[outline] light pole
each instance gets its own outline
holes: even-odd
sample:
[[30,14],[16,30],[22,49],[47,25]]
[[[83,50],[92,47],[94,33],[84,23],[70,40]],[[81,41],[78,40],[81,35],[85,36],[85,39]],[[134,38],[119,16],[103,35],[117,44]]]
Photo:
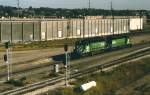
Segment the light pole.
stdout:
[[66,70],[65,75],[65,85],[68,86],[69,86],[68,81],[68,45],[66,44],[64,45],[65,57],[65,66]]
[[10,59],[9,54],[10,42],[9,41],[5,43],[6,53],[4,56],[4,61],[6,62],[7,68],[7,72],[8,74],[7,79],[9,82],[10,78],[10,61],[11,57]]

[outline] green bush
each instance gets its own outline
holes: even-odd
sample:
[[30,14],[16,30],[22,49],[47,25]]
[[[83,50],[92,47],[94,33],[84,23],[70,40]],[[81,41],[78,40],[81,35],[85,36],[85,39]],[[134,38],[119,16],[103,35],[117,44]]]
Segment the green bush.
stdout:
[[24,86],[24,85],[23,81],[15,79],[10,79],[10,80],[6,82],[9,84],[11,84],[15,86]]

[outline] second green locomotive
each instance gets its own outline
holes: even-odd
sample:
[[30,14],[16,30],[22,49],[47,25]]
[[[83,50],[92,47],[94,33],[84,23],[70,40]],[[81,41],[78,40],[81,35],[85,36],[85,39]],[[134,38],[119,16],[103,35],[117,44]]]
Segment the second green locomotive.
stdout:
[[78,56],[83,56],[91,54],[94,55],[92,54],[98,53],[104,51],[108,51],[113,49],[124,48],[122,47],[127,47],[131,46],[131,44],[130,40],[128,36],[118,36],[114,37],[109,37],[101,38],[103,37],[88,38],[81,40],[77,41],[75,45],[74,54],[76,54]]

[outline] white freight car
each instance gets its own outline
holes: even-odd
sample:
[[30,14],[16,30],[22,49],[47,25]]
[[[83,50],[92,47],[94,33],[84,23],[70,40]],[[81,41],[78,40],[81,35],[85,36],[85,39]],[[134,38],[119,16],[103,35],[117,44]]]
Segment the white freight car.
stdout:
[[56,21],[42,21],[41,24],[41,40],[51,40],[56,39],[73,38],[91,37],[97,36],[101,36],[117,34],[129,33],[129,24],[128,19],[101,19],[97,20],[93,19],[84,19],[86,20],[80,19],[72,19],[70,20],[65,20],[67,21],[62,20]]
[[38,20],[30,20],[26,21],[22,20],[8,21],[0,21],[0,42],[4,42],[10,40],[13,42],[17,42],[36,41],[40,41],[60,39],[71,38],[77,38],[90,37],[101,36],[117,34],[122,34],[129,33],[129,31],[143,29],[143,18],[137,17],[138,18],[134,18],[130,17],[131,18],[119,18],[111,19],[113,18],[108,18],[102,19],[104,18],[96,19],[58,19]]
[[143,18],[130,18],[130,30],[138,30],[143,29]]

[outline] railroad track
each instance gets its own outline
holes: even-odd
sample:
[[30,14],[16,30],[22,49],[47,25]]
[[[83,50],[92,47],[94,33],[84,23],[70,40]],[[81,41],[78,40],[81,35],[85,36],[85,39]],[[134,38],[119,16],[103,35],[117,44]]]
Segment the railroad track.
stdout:
[[118,66],[127,62],[129,62],[133,60],[134,59],[145,56],[149,55],[150,57],[150,47],[146,49],[139,50],[135,52],[128,54],[117,59],[115,59],[112,61],[101,64],[89,66],[88,68],[90,69],[91,68],[96,68],[97,69],[98,68],[102,70],[106,68],[110,68],[116,66]]
[[[34,74],[40,73],[48,71],[53,71],[53,67],[54,63],[52,62],[49,64],[42,64],[38,66],[33,67],[31,66],[30,68],[26,69],[22,69],[17,71],[13,71],[11,74],[13,75],[13,77],[19,78],[28,76]],[[0,73],[0,78],[1,76],[0,80],[2,81],[5,81],[7,76],[7,73]],[[82,62],[86,62],[85,63],[92,60],[96,60],[96,56],[95,58],[86,57],[88,58],[83,58]],[[141,45],[134,47],[132,48],[136,50],[143,48],[144,47],[150,46],[146,44],[146,45],[139,46]],[[75,64],[76,66],[76,63],[80,63],[82,61],[78,62],[78,60],[73,60],[75,61],[71,61],[71,66],[72,68]],[[61,68],[63,68],[63,64],[61,64]],[[97,56],[101,56],[101,54],[100,54]],[[112,52],[108,52],[108,54],[110,53]],[[98,57],[97,60],[99,60]]]
[[[32,66],[27,69],[23,69],[23,67],[21,70],[17,70],[12,72],[11,75],[13,75],[13,77],[20,78],[20,77],[24,77],[30,75],[44,72],[48,71],[52,71],[53,69],[54,62],[50,62],[49,64],[42,64],[37,66],[33,66],[32,68]],[[0,80],[2,81],[5,81],[7,76],[7,73],[0,73],[0,78],[1,76]],[[141,48],[149,46],[150,45],[145,44],[147,45],[141,45],[133,47],[133,49],[137,50],[135,49],[141,49]],[[73,67],[76,63],[79,63],[78,60],[75,60],[71,63],[75,63],[70,65]],[[95,60],[93,57],[93,59],[89,57],[88,58],[84,58],[85,60],[86,63],[88,60]],[[62,63],[61,66],[63,69]],[[98,56],[101,55],[100,53]],[[108,53],[110,53],[109,51]],[[83,60],[82,62],[84,62]]]
[[[46,55],[48,56],[40,57],[38,57],[27,61],[21,62],[17,62],[12,64],[12,66],[20,65],[21,63],[21,65],[25,64],[39,61],[47,59],[51,56]],[[144,47],[146,45],[150,44],[150,43],[146,43],[142,44],[139,44],[132,46],[136,49],[137,46],[137,49],[140,48]],[[6,64],[0,64],[1,69],[2,68],[6,66]],[[39,59],[40,59],[41,60],[39,60]]]
[[[16,78],[17,78],[20,77],[18,78],[22,77],[36,73],[38,73],[46,71],[49,69],[51,69],[50,66],[51,68],[53,64],[49,63],[47,64],[40,65],[38,66],[32,67],[28,69],[24,69],[16,71],[14,71],[11,73],[11,77],[12,76]],[[0,79],[1,81],[5,81],[7,76],[7,73],[0,73]]]
[[[82,69],[77,72],[71,72],[70,75],[70,79],[71,79],[84,76],[88,74],[95,73],[99,70],[102,70],[113,67],[116,65],[118,66],[118,65],[128,61],[131,60],[141,57],[145,55],[149,55],[150,53],[150,47],[146,47],[148,48],[141,49],[134,52],[130,53],[125,56],[121,57],[117,59],[115,59],[107,63],[101,64],[92,65]],[[64,80],[66,78],[64,77],[66,76],[62,75],[51,79],[40,82],[26,86],[16,89],[8,91],[1,93],[0,94],[1,95],[16,95],[26,93],[34,90],[39,89],[43,87],[49,86]]]

